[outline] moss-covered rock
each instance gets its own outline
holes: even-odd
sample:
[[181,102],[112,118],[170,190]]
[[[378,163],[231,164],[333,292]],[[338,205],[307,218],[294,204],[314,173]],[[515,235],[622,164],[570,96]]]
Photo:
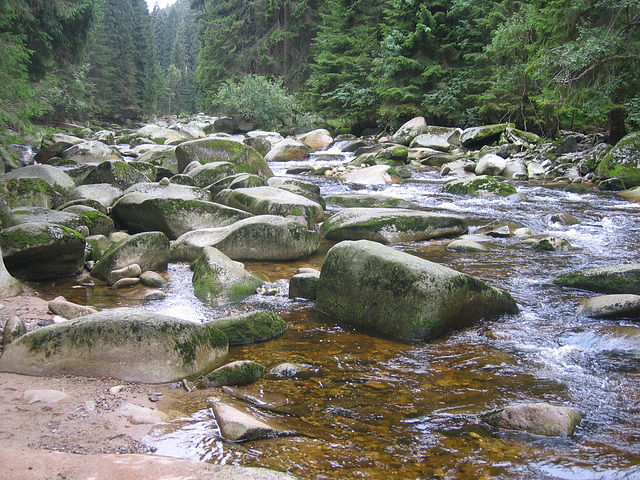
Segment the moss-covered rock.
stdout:
[[580,302],[580,314],[594,318],[640,318],[640,295],[624,294],[615,294],[586,298]]
[[9,208],[25,206],[34,206],[46,208],[56,208],[64,203],[65,197],[44,180],[37,178],[10,178],[2,177],[0,180],[0,201],[2,205]]
[[288,177],[272,177],[267,181],[267,185],[273,187],[282,189],[295,194],[303,196],[319,204],[324,209],[326,206],[325,200],[321,195],[319,186],[313,183],[306,182]]
[[101,184],[80,185],[72,191],[69,197],[70,200],[80,200],[84,199],[98,202],[105,210],[113,205],[123,194],[123,190],[115,186],[105,183]]
[[11,344],[0,358],[0,371],[42,376],[69,374],[95,377],[100,376],[111,377],[126,381],[149,383],[165,383],[202,375],[218,365],[227,353],[228,347],[226,336],[212,325],[204,325],[133,308],[117,308],[103,311],[32,331]]
[[232,362],[222,366],[207,374],[200,384],[201,388],[212,388],[224,386],[238,386],[250,384],[260,379],[264,375],[265,367],[255,362],[246,360]]
[[255,293],[257,287],[261,286],[264,281],[252,275],[240,265],[213,247],[204,247],[202,254],[194,264],[194,271],[192,279],[195,296],[209,305],[216,306],[240,301]]
[[483,421],[495,427],[503,429],[523,431],[536,435],[565,437],[572,436],[576,428],[581,422],[583,415],[577,411],[564,407],[541,403],[527,403],[498,409],[483,413],[479,416]]
[[516,188],[503,178],[485,175],[475,177],[456,179],[447,182],[443,187],[443,192],[453,194],[479,196],[497,195],[502,196],[508,196],[517,193]]
[[177,147],[168,145],[158,145],[148,149],[135,159],[140,162],[147,162],[157,167],[160,167],[169,171],[174,174],[178,174],[178,162],[175,151]]
[[300,298],[308,300],[315,300],[317,297],[317,293],[319,282],[320,272],[314,273],[300,273],[293,276],[289,282],[289,298]]
[[347,208],[330,217],[324,224],[323,229],[325,237],[332,240],[354,240],[365,239],[383,243],[388,243],[425,240],[434,238],[459,235],[467,231],[468,225],[468,219],[458,215],[444,214],[437,214],[415,210],[372,208]]
[[320,245],[321,237],[319,233],[311,231],[305,226],[297,222],[281,217],[270,215],[260,215],[237,221],[229,226],[214,228],[193,230],[182,235],[172,244],[171,257],[172,261],[193,261],[199,256],[205,246],[213,246],[234,260],[275,261],[294,260],[306,257],[317,251]]
[[229,162],[235,165],[237,173],[250,173],[260,176],[265,179],[274,176],[263,156],[257,151],[251,147],[243,143],[229,139],[223,138],[208,137],[203,139],[194,140],[182,143],[176,149],[176,156],[178,160],[178,171],[181,172],[193,161],[197,161],[201,163],[218,162]]
[[555,284],[567,287],[582,289],[601,293],[616,294],[640,294],[640,263],[629,264],[598,268],[591,268],[563,274],[557,277],[553,281]]
[[467,148],[477,148],[497,142],[508,127],[513,127],[513,124],[503,123],[483,126],[471,127],[464,130],[460,136],[460,141],[461,145]]
[[405,200],[391,197],[387,197],[369,194],[336,194],[325,197],[325,200],[328,206],[337,206],[346,208],[353,207],[387,208],[407,208],[411,206],[411,203]]
[[73,229],[60,225],[48,223],[25,223],[4,229],[0,235],[0,243],[6,267],[9,272],[18,279],[38,281],[62,278],[76,274],[82,271],[85,259],[85,251],[86,243],[84,237]]
[[272,312],[266,311],[258,311],[235,316],[219,318],[212,322],[215,326],[226,334],[230,345],[242,345],[265,341],[275,338],[283,334],[289,327],[285,321],[278,315]]
[[250,188],[264,186],[266,183],[263,178],[252,174],[242,173],[240,174],[230,175],[219,180],[208,186],[207,189],[210,193],[212,199],[221,191],[225,189]]
[[430,340],[441,336],[452,330],[463,328],[474,324],[481,319],[489,319],[502,314],[518,312],[518,307],[509,293],[492,288],[483,281],[448,268],[374,242],[363,240],[355,242],[343,241],[329,250],[322,268],[316,303],[317,309],[342,321],[369,329],[405,341]]
[[169,255],[170,241],[164,233],[156,231],[157,232],[148,232],[132,235],[110,246],[104,253],[102,257],[95,265],[91,272],[94,277],[106,281],[112,271],[127,267],[133,264],[139,265],[142,271],[151,270],[165,270],[169,260]]
[[276,215],[292,219],[311,226],[324,219],[324,211],[321,205],[305,197],[274,187],[265,186],[252,188],[243,188],[232,190],[227,189],[222,191],[215,197],[213,201],[257,215]]
[[79,215],[71,212],[65,212],[39,207],[19,207],[8,210],[2,217],[2,226],[5,228],[27,223],[51,223],[65,226],[77,230],[81,226],[85,224]]
[[115,229],[114,221],[108,216],[94,208],[82,205],[71,205],[63,209],[62,212],[70,213],[78,216],[82,222],[81,224],[87,227],[89,231],[89,235],[107,235]]
[[597,177],[602,178],[611,178],[615,177],[623,180],[627,187],[633,187],[640,186],[640,132],[636,132],[626,136],[617,143],[599,164],[595,172]]
[[235,166],[229,162],[211,162],[204,164],[204,165],[198,162],[193,162],[185,168],[183,173],[191,177],[193,180],[196,187],[203,188],[213,184],[221,179],[235,174],[236,172]]
[[48,165],[31,165],[13,170],[5,174],[1,179],[38,179],[42,180],[65,198],[68,198],[71,192],[76,186],[74,180],[61,169]]
[[286,138],[273,146],[265,156],[265,160],[268,162],[277,162],[302,161],[307,159],[312,149],[310,147],[299,141],[291,138]]
[[84,179],[82,185],[101,184],[105,183],[123,190],[137,183],[146,182],[151,181],[148,177],[129,164],[123,161],[105,161],[96,166]]
[[122,156],[117,148],[107,145],[99,141],[83,141],[74,145],[63,151],[61,155],[63,159],[70,160],[81,163],[89,163],[96,164],[112,160],[122,160]]

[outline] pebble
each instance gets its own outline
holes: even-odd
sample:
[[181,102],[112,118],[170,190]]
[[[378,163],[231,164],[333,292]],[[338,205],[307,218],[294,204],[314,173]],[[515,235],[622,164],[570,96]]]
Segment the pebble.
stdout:
[[[109,388],[109,393],[113,395],[115,395],[121,392],[125,387],[124,385],[119,385]],[[101,398],[103,398],[102,396]]]

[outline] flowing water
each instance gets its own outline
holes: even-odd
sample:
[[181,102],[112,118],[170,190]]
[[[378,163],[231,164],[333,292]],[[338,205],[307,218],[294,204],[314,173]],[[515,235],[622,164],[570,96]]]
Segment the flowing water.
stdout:
[[[612,193],[594,191],[586,194],[566,193],[562,188],[530,183],[516,184],[522,199],[460,197],[440,193],[442,180],[437,172],[423,171],[400,184],[360,188],[357,192],[404,198],[423,210],[461,214],[470,218],[470,234],[496,219],[517,222],[540,234],[564,237],[573,248],[549,253],[533,250],[514,237],[492,239],[492,250],[487,253],[450,253],[445,248],[451,239],[398,244],[393,247],[480,278],[513,294],[522,313],[495,319],[429,343],[403,344],[340,324],[315,312],[312,303],[291,300],[286,297],[287,281],[302,265],[319,268],[330,243],[325,241],[317,255],[294,263],[245,263],[248,270],[261,275],[282,292],[275,296],[253,296],[232,311],[267,307],[281,315],[292,328],[280,338],[260,344],[230,348],[228,360],[253,360],[267,366],[290,361],[308,367],[310,374],[298,379],[263,379],[250,387],[286,395],[295,405],[291,416],[255,411],[259,417],[275,419],[304,435],[237,444],[224,442],[205,400],[213,391],[178,392],[164,404],[173,411],[175,420],[156,430],[146,439],[159,453],[219,464],[268,467],[307,479],[640,479],[640,327],[630,320],[595,320],[578,316],[578,301],[592,293],[553,286],[553,277],[570,270],[640,261],[640,252],[637,247],[640,205],[622,201]],[[573,438],[547,438],[493,429],[478,420],[478,412],[508,404],[541,401],[581,410],[586,416]],[[171,280],[167,300],[144,304],[146,309],[201,322],[228,312],[206,308],[193,296],[189,267],[173,263],[167,272]],[[115,306],[111,291],[97,287],[78,291],[75,300],[98,306]],[[319,182],[323,195],[351,192],[353,187],[334,179],[297,176],[301,180]],[[580,220],[578,225],[564,226],[548,222],[548,214],[568,211]],[[138,304],[133,290],[130,298],[121,295],[115,304]],[[271,164],[274,173],[283,175],[290,164]]]

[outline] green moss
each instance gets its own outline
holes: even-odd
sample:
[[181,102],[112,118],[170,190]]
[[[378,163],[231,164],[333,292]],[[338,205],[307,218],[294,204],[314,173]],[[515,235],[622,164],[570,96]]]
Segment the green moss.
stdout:
[[222,367],[207,375],[205,382],[202,382],[207,386],[216,387],[226,385],[245,385],[253,382],[260,378],[264,375],[266,368],[258,363],[249,361],[236,362]]
[[193,335],[191,339],[187,341],[181,342],[177,339],[175,341],[175,348],[182,358],[184,363],[187,364],[194,363],[197,358],[197,352],[200,347],[207,346],[216,349],[223,347],[229,343],[226,336],[223,332],[208,323],[203,329],[202,334],[198,335]]
[[296,216],[300,216],[303,215],[303,212],[301,208],[297,207],[296,207],[292,209],[292,214]]

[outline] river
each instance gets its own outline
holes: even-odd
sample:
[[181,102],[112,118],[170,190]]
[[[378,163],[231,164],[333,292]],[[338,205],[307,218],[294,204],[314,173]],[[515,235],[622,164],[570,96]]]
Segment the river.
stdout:
[[[304,479],[536,479],[640,479],[640,328],[632,320],[592,320],[578,315],[578,301],[592,293],[555,286],[551,279],[562,273],[581,268],[640,262],[640,251],[637,247],[640,205],[623,201],[612,192],[568,193],[559,185],[523,182],[515,184],[522,199],[474,198],[440,193],[443,178],[436,172],[425,169],[399,184],[361,188],[356,191],[405,199],[420,209],[465,215],[470,219],[470,234],[496,220],[520,223],[538,234],[558,236],[570,241],[571,249],[551,252],[534,250],[515,237],[493,238],[490,253],[452,253],[444,249],[451,239],[398,244],[393,247],[472,275],[512,293],[522,312],[490,321],[429,343],[405,344],[357,330],[316,313],[312,303],[287,299],[287,281],[300,266],[321,267],[323,256],[333,243],[325,241],[317,255],[294,263],[245,263],[247,269],[264,277],[282,292],[275,296],[253,296],[240,305],[217,311],[205,307],[193,296],[190,269],[184,264],[171,264],[167,273],[171,280],[166,300],[144,304],[146,308],[198,322],[227,312],[266,307],[280,314],[291,327],[283,336],[272,341],[230,349],[228,360],[252,360],[267,366],[283,362],[296,362],[308,368],[311,374],[299,379],[265,379],[250,387],[283,394],[297,405],[296,416],[281,419],[306,435],[235,444],[224,442],[205,400],[212,392],[180,393],[168,402],[176,419],[157,429],[145,440],[162,454],[221,464],[266,467],[294,474]],[[478,412],[509,404],[540,401],[571,407],[586,414],[573,438],[547,438],[492,429],[477,419]],[[353,186],[331,178],[294,175],[297,179],[319,183],[323,195],[354,192]],[[94,288],[81,301],[98,307],[115,305],[108,289]],[[547,221],[549,214],[568,212],[581,221],[570,227]],[[271,164],[272,171],[282,176],[292,164]],[[115,302],[120,305],[140,304],[124,295]],[[257,415],[277,417],[263,412]]]

